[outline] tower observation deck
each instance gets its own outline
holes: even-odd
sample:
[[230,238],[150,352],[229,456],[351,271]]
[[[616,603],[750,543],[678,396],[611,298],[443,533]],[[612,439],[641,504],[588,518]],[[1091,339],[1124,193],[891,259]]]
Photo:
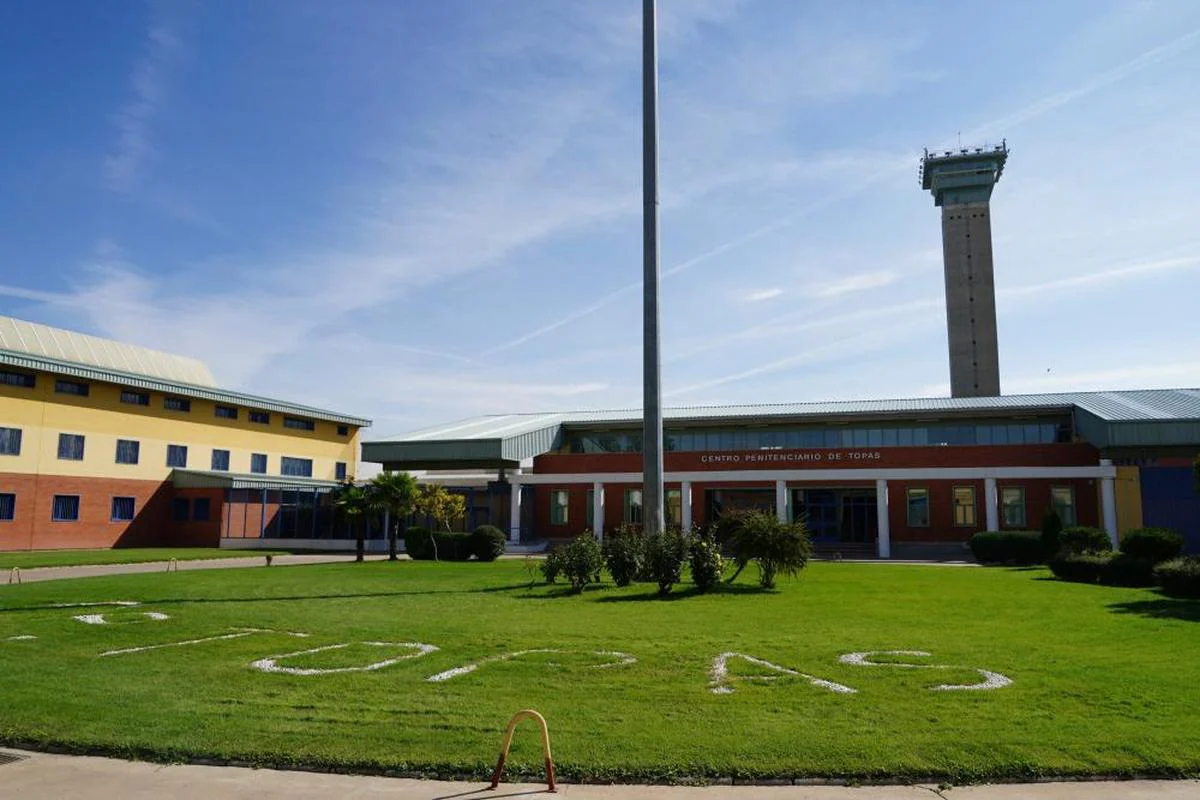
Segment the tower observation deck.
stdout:
[[998,348],[990,214],[990,197],[1006,163],[1008,151],[1005,143],[994,147],[966,148],[938,153],[925,151],[920,170],[922,188],[931,192],[935,205],[942,208],[942,231],[951,386],[951,397],[996,396],[1000,395]]

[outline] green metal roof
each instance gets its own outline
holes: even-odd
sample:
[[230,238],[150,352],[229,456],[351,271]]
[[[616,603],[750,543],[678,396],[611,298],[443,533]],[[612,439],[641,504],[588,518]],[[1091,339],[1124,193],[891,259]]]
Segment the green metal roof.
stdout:
[[255,489],[326,492],[335,488],[340,484],[334,481],[297,477],[196,470],[173,469],[171,478],[175,488],[203,489],[213,488],[222,489]]
[[[934,415],[967,418],[985,415],[1074,414],[1078,431],[1099,447],[1150,445],[1200,445],[1200,388],[1016,395],[966,398],[923,398],[771,404],[679,407],[664,409],[664,422],[673,428],[694,425],[734,426],[754,421],[763,423],[841,421],[926,418]],[[643,418],[639,409],[494,415],[474,418],[362,444],[362,460],[411,468],[507,466],[558,448],[565,429],[597,427],[640,427]]]

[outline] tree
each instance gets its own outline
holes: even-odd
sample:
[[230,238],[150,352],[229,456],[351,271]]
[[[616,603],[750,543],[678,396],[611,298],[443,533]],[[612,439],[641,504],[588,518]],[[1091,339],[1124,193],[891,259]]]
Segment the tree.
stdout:
[[356,534],[356,562],[364,561],[365,546],[364,529],[362,523],[365,516],[374,509],[374,501],[371,490],[348,481],[339,486],[336,492],[334,503],[339,513],[349,522]]
[[750,561],[756,561],[760,571],[760,586],[769,589],[775,588],[777,575],[796,576],[806,565],[812,549],[803,522],[788,523],[779,521],[774,514],[755,511],[738,513],[726,524],[730,543],[732,547],[737,570],[728,580],[732,583]]
[[375,476],[371,482],[378,505],[384,511],[385,526],[388,539],[388,548],[389,560],[393,561],[397,560],[397,532],[402,520],[408,517],[415,510],[418,493],[418,486],[415,478],[406,472],[396,472],[384,471]]
[[466,512],[465,498],[460,495],[451,493],[443,486],[439,484],[427,484],[420,486],[415,505],[417,512],[429,515],[436,522],[444,526],[447,532],[451,532],[451,522],[465,516]]

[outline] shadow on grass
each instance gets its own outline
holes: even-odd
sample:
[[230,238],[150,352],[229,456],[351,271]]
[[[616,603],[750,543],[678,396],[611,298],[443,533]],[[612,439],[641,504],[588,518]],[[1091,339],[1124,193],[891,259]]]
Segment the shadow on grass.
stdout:
[[1145,617],[1163,619],[1177,619],[1193,622],[1200,622],[1200,600],[1175,599],[1163,597],[1155,600],[1132,601],[1112,604],[1108,606],[1113,613],[1138,615]]
[[456,798],[466,798],[474,796],[478,796],[493,800],[497,798],[506,798],[530,796],[549,793],[548,789],[531,790],[512,792],[504,794],[491,794],[490,787],[484,787],[479,789],[471,790],[449,795],[440,795],[430,800],[453,800]]
[[[660,595],[654,587],[649,592],[636,594],[612,595],[599,598],[595,602],[608,603],[681,600],[704,595],[696,586],[691,586],[681,589],[673,589],[668,595]],[[723,584],[707,594],[720,595],[774,594],[778,590],[768,590],[758,586]]]

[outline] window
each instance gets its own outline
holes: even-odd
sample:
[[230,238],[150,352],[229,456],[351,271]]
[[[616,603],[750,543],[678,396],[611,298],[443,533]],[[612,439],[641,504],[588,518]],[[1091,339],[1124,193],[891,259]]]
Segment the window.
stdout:
[[642,490],[638,489],[626,489],[624,492],[624,507],[623,518],[625,523],[634,524],[640,524],[642,520]]
[[20,455],[21,450],[22,430],[14,428],[0,428],[0,455]]
[[116,445],[116,452],[115,461],[119,464],[131,464],[135,465],[139,462],[140,444],[137,440],[122,440],[118,439]]
[[1025,490],[1021,487],[1004,487],[1001,491],[1001,507],[1002,523],[1005,527],[1014,528],[1023,528],[1026,524]]
[[238,418],[238,408],[233,407],[218,405],[215,408],[215,416],[219,418],[237,420]]
[[1064,527],[1069,527],[1077,524],[1073,486],[1053,486],[1051,490],[1051,506],[1058,514]]
[[315,431],[315,423],[311,420],[289,417],[284,417],[283,424],[285,428],[300,430],[311,431]]
[[0,371],[0,384],[16,386],[27,388],[35,388],[36,384],[36,375],[18,372],[6,371]]
[[150,402],[150,394],[147,392],[141,392],[130,390],[122,390],[120,397],[121,403],[144,406],[149,406]]
[[550,492],[550,522],[554,525],[564,525],[568,523],[569,513],[569,492],[566,490],[554,490]]
[[260,474],[266,474],[267,470],[267,454],[255,453],[251,455],[250,469],[251,473]]
[[345,437],[349,435],[349,425],[337,425],[337,435]]
[[312,459],[305,459],[289,457],[285,456],[281,458],[281,465],[280,474],[285,476],[300,477],[311,477],[313,464]]
[[909,488],[907,492],[907,527],[929,527],[930,523],[929,496],[928,490],[924,488]]
[[84,448],[85,440],[83,435],[74,434],[60,433],[58,443],[58,459],[63,460],[82,460],[84,456]]
[[15,505],[16,495],[12,493],[0,493],[0,521],[13,521],[15,514]]
[[169,444],[167,447],[167,456],[166,467],[186,468],[187,464],[187,446]]
[[79,495],[56,495],[53,497],[52,516],[52,521],[77,521],[79,517]]
[[212,452],[211,465],[211,469],[215,471],[229,471],[230,451],[214,449]]
[[89,395],[89,386],[87,383],[58,379],[55,384],[55,393],[68,394],[85,397]]
[[174,397],[169,396],[164,398],[164,409],[172,411],[186,412],[190,412],[191,407],[190,400],[186,398]]
[[341,481],[345,480],[347,475],[347,464],[344,462],[335,462],[335,479]]
[[172,499],[172,519],[177,522],[184,522],[189,519],[190,505],[188,498],[184,497],[177,497]]
[[210,518],[210,512],[211,502],[209,498],[199,497],[194,499],[192,506],[192,519],[195,521],[208,521]]
[[682,525],[682,493],[680,489],[665,489],[665,521],[667,525]]
[[135,498],[131,497],[113,497],[111,509],[111,521],[133,521],[135,513]]
[[268,412],[258,411],[249,411],[248,414],[249,421],[253,423],[264,424],[270,424],[270,415]]
[[972,527],[976,525],[976,500],[975,487],[967,486],[957,486],[952,489],[953,502],[954,526]]

